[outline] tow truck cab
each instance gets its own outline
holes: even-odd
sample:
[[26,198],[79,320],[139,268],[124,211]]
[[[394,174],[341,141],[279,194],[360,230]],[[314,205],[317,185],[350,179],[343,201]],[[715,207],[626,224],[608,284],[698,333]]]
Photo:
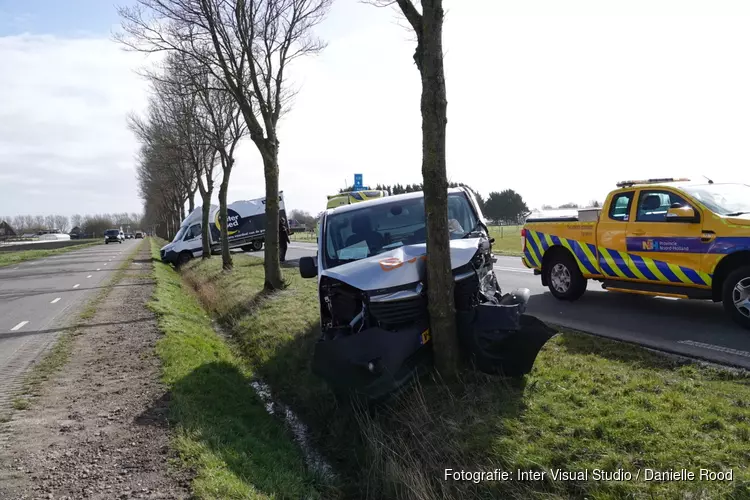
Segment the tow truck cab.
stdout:
[[740,325],[750,329],[750,186],[742,184],[697,183],[685,178],[667,178],[620,182],[608,196],[601,209],[584,209],[575,214],[547,215],[528,219],[522,231],[523,264],[542,276],[542,282],[557,299],[576,300],[585,292],[588,279],[599,281],[606,290],[658,296],[710,300],[723,303],[727,314]]

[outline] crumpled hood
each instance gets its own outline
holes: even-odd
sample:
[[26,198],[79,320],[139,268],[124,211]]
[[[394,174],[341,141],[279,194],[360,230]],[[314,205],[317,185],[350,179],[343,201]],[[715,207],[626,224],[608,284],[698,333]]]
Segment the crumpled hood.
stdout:
[[[425,278],[426,243],[412,245],[408,245],[367,258],[355,261],[322,271],[321,275],[336,279],[364,291],[384,289],[417,282]],[[452,270],[470,262],[480,245],[480,238],[454,240],[450,241]]]

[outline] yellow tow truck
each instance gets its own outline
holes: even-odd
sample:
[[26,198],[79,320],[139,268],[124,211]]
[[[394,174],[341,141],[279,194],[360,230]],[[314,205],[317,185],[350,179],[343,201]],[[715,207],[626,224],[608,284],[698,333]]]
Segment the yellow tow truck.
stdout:
[[564,216],[541,216],[527,219],[522,232],[523,264],[537,273],[554,297],[563,300],[575,300],[582,296],[590,279],[599,281],[606,290],[658,296],[721,301],[727,313],[738,324],[750,330],[750,186],[737,183],[692,182],[687,178],[666,178],[619,182],[600,209],[586,209]]

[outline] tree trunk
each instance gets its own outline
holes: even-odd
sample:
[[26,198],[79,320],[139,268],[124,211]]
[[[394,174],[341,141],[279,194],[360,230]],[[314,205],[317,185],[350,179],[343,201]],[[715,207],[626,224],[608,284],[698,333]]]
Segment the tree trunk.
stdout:
[[222,267],[225,271],[229,271],[233,269],[233,263],[229,248],[227,224],[227,195],[231,165],[227,168],[224,166],[226,162],[222,158],[223,174],[219,194],[219,219],[221,228],[220,231],[221,245]]
[[195,196],[197,188],[197,186],[195,190],[194,188],[190,193],[189,200],[189,213],[193,212],[195,208]]
[[423,144],[423,161],[422,168],[426,214],[428,259],[426,264],[428,297],[431,334],[434,343],[435,365],[442,377],[449,379],[455,377],[458,367],[458,343],[456,328],[454,294],[454,283],[451,265],[447,194],[446,147],[447,102],[443,63],[442,32],[443,17],[442,0],[422,0],[423,18],[421,63],[422,89],[421,103]]
[[210,259],[211,255],[210,232],[210,220],[211,200],[212,190],[206,190],[205,193],[201,193],[202,197],[202,260]]
[[283,277],[280,264],[279,241],[279,181],[278,146],[274,144],[275,140],[267,139],[265,148],[266,152],[263,156],[266,193],[266,227],[264,260],[265,282],[263,287],[267,290],[278,290],[284,287]]

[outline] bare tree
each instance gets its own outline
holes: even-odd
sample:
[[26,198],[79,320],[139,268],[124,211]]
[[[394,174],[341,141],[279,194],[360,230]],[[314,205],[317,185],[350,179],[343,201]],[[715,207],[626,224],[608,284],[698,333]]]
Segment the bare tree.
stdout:
[[147,52],[164,51],[185,52],[198,59],[235,98],[243,116],[250,138],[256,146],[263,160],[266,192],[266,243],[264,264],[266,289],[278,289],[284,286],[279,259],[279,146],[277,124],[293,93],[284,80],[289,64],[298,57],[319,52],[325,45],[312,35],[312,30],[327,14],[333,0],[151,0],[137,0],[136,7],[120,9],[125,35],[117,38],[131,48]]
[[[197,121],[197,125],[202,127],[203,135],[219,157],[222,173],[222,179],[219,192],[219,205],[220,235],[222,254],[222,269],[228,271],[234,267],[229,248],[227,218],[227,195],[229,182],[234,162],[234,152],[239,142],[247,133],[247,127],[242,121],[240,108],[234,96],[222,86],[221,82],[195,58],[189,58],[183,53],[178,53],[181,60],[180,68],[186,73],[182,77],[190,82],[189,86],[198,98],[200,103],[199,108],[206,119]],[[211,177],[211,190],[214,181]]]
[[68,217],[60,215],[56,215],[54,218],[54,227],[62,232],[67,232],[69,228],[69,221]]
[[73,227],[81,227],[83,219],[81,215],[79,214],[74,214],[71,218],[71,223]]
[[444,13],[441,0],[421,0],[421,12],[412,0],[376,0],[369,2],[380,6],[397,5],[415,33],[417,46],[413,58],[421,77],[422,88],[421,101],[422,127],[422,165],[427,231],[426,239],[428,258],[426,266],[430,325],[434,346],[436,367],[443,377],[453,378],[458,368],[458,342],[456,331],[454,292],[448,224],[448,203],[447,196],[448,184],[446,168],[446,146],[447,102],[443,60],[442,35]]

